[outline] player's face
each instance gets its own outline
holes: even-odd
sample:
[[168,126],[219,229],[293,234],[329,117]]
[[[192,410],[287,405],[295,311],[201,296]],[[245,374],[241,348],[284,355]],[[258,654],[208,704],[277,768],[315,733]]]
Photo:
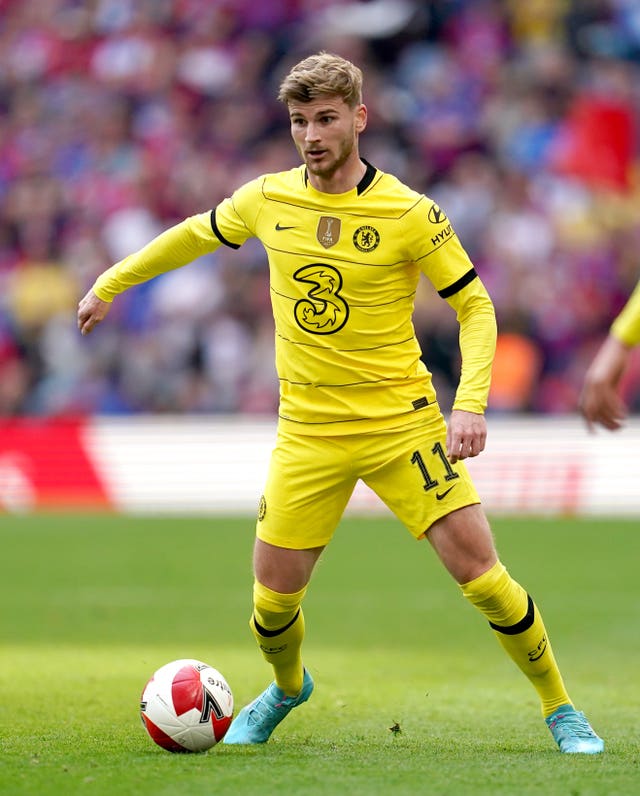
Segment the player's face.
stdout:
[[353,158],[359,159],[357,144],[358,136],[366,124],[366,107],[360,104],[353,109],[348,106],[341,97],[325,96],[306,103],[289,103],[289,112],[293,140],[310,174],[314,175],[323,180],[331,180],[341,168]]

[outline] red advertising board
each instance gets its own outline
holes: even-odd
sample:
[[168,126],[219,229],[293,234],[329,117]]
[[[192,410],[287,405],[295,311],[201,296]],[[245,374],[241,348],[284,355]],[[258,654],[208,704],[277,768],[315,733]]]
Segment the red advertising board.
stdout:
[[0,419],[0,511],[25,511],[61,508],[108,508],[111,503],[99,476],[83,443],[84,420],[74,420]]

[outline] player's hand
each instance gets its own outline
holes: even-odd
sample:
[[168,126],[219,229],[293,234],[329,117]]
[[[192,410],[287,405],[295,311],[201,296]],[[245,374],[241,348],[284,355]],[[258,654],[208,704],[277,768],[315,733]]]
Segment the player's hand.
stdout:
[[486,419],[483,414],[460,410],[452,410],[447,429],[447,457],[451,463],[479,455],[485,448],[487,433]]
[[104,319],[110,310],[111,304],[100,299],[96,295],[93,290],[89,290],[79,303],[78,307],[77,322],[78,327],[82,335],[86,335],[92,331],[94,327]]
[[608,430],[616,430],[620,428],[627,414],[627,410],[618,390],[620,381],[626,369],[630,355],[630,349],[610,335],[602,345],[587,372],[579,401],[579,408],[591,432],[598,423]]
[[616,430],[621,428],[627,413],[626,407],[613,387],[607,384],[598,385],[590,384],[584,387],[580,400],[580,410],[586,420],[589,431],[595,431],[595,426],[598,424],[609,430]]

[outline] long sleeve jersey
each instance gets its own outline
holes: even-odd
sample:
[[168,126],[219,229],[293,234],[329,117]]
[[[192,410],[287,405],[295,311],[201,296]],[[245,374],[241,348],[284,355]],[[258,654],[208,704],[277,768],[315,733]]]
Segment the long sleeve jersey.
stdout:
[[611,333],[621,342],[631,347],[640,343],[640,281],[633,292],[623,309],[614,321],[611,328]]
[[344,434],[398,427],[415,422],[416,414],[437,406],[431,375],[422,359],[412,320],[417,283],[422,273],[455,311],[460,326],[461,374],[453,408],[482,413],[487,403],[496,338],[496,324],[493,303],[444,212],[431,199],[408,188],[396,178],[367,165],[365,176],[353,190],[339,194],[320,193],[310,183],[304,165],[281,173],[267,174],[245,184],[211,211],[191,217],[164,232],[142,249],[103,272],[93,287],[99,298],[108,301],[129,287],[185,264],[223,245],[236,249],[252,236],[259,239],[267,252],[276,344],[276,368],[280,384],[279,422],[303,434]]

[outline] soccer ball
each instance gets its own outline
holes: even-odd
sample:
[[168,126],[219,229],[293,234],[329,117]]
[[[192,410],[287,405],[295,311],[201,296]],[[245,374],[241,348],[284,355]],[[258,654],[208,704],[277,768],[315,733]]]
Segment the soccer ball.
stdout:
[[173,752],[199,752],[211,748],[223,738],[232,720],[234,705],[232,692],[224,676],[217,670],[205,663],[194,659],[180,659],[168,663],[157,670],[147,683],[141,695],[140,710],[143,725],[154,742],[166,750]]

